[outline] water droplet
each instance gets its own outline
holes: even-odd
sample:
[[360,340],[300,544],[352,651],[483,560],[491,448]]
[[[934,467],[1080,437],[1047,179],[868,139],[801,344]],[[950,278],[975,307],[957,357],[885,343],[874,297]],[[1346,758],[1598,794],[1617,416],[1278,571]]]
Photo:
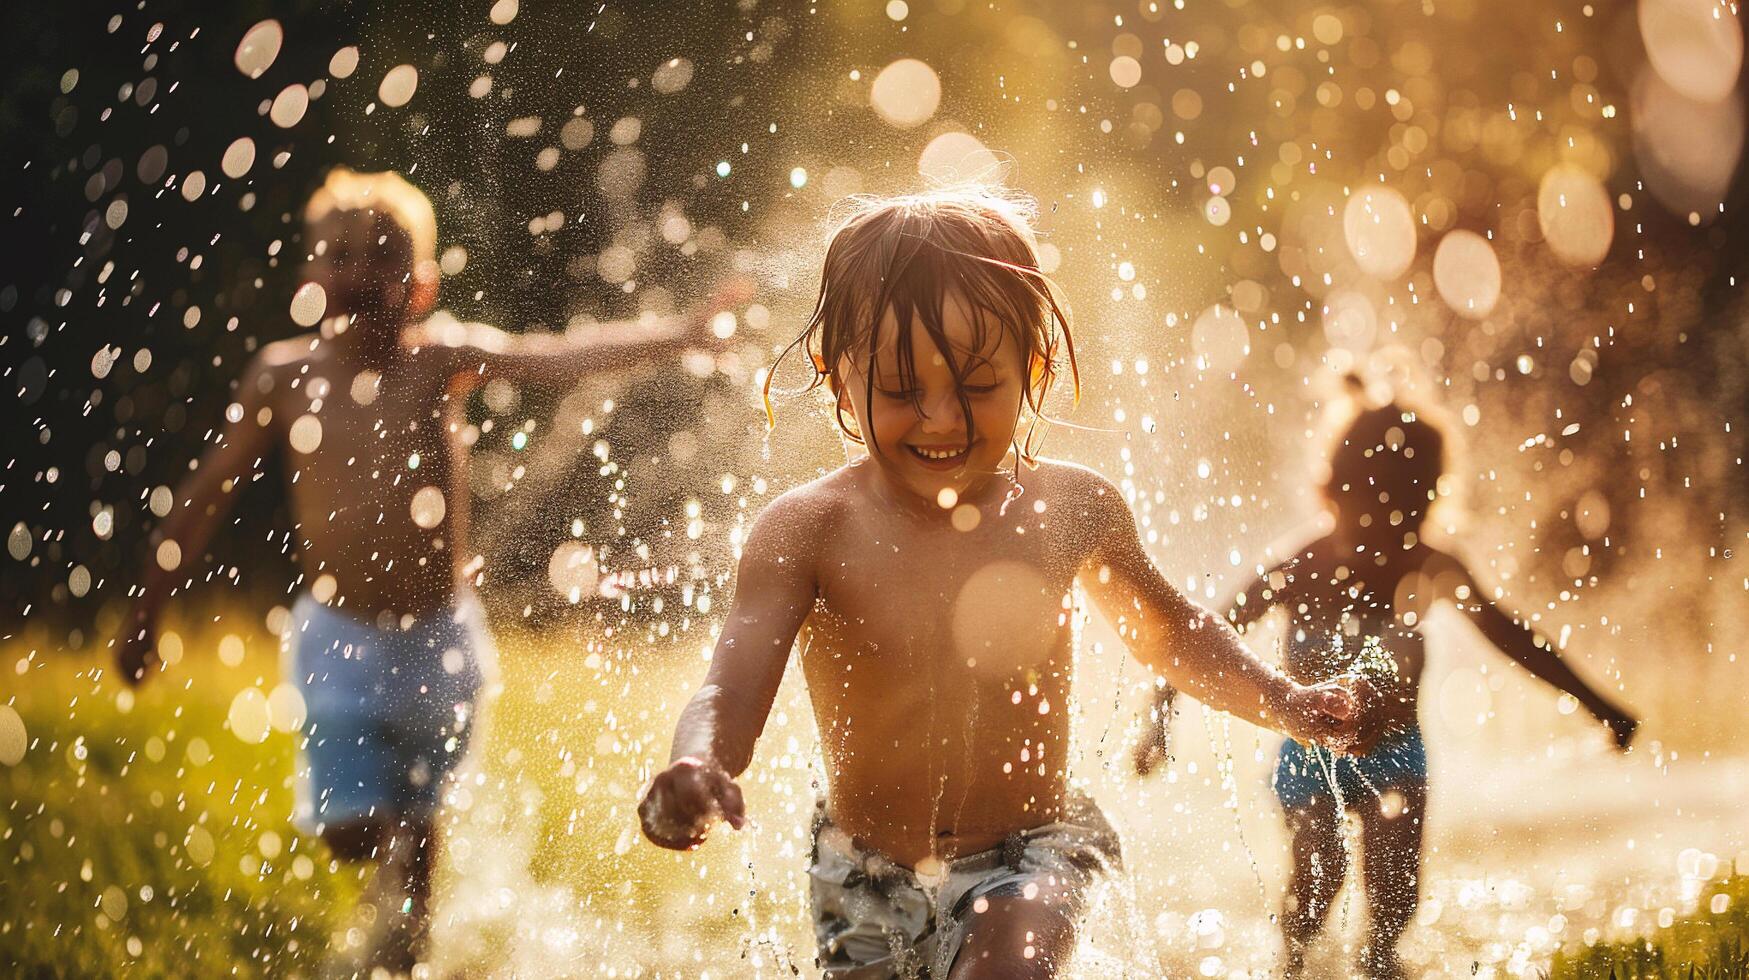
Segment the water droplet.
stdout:
[[323,435],[322,424],[314,414],[304,414],[295,420],[289,430],[288,441],[296,452],[304,454],[313,453],[320,447]]
[[267,71],[279,54],[283,43],[283,28],[277,20],[267,19],[255,24],[244,33],[234,54],[234,62],[238,70],[251,79],[258,78]]
[[254,164],[256,156],[256,148],[254,142],[250,137],[244,136],[237,139],[228,146],[221,159],[221,170],[227,177],[238,179],[247,174]]
[[306,282],[297,289],[292,297],[289,309],[291,318],[297,325],[306,327],[313,326],[321,320],[326,311],[326,292],[321,284],[314,282]]
[[424,529],[436,528],[443,520],[447,510],[445,497],[442,490],[435,486],[426,486],[417,491],[411,499],[409,507],[411,516],[415,524]]
[[354,73],[359,62],[359,49],[354,46],[346,46],[337,50],[330,60],[328,70],[330,76],[336,79],[345,79]]
[[0,765],[13,766],[22,761],[28,746],[28,734],[22,718],[12,706],[0,703]]
[[1416,249],[1416,231],[1411,209],[1401,194],[1393,188],[1374,186],[1362,189],[1349,197],[1343,212],[1343,230],[1350,252],[1363,272],[1380,280],[1394,279],[1406,272],[1413,260]]
[[386,106],[394,108],[402,106],[411,100],[417,88],[419,78],[417,68],[408,64],[402,64],[390,69],[383,78],[378,89],[378,98]]
[[1113,82],[1122,88],[1131,88],[1135,86],[1141,81],[1142,73],[1142,67],[1138,60],[1128,55],[1121,55],[1111,61],[1109,67],[1109,73]]
[[896,128],[907,129],[920,125],[934,115],[940,103],[941,89],[939,77],[929,65],[919,60],[907,58],[892,62],[879,72],[871,85],[870,96],[871,105],[881,118]]
[[302,84],[294,83],[282,89],[272,102],[269,117],[274,124],[282,128],[290,128],[302,120],[310,103],[309,90]]
[[1607,192],[1596,177],[1572,164],[1562,164],[1550,169],[1542,178],[1537,197],[1538,218],[1542,233],[1551,251],[1563,262],[1577,266],[1595,266],[1606,256],[1613,238],[1614,223],[1612,206]]

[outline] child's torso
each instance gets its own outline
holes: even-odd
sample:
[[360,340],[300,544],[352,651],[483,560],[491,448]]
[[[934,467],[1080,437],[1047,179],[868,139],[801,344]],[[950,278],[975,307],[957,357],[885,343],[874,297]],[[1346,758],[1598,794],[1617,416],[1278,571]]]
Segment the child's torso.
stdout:
[[1297,682],[1314,684],[1347,674],[1361,674],[1387,693],[1389,713],[1408,722],[1415,717],[1419,685],[1425,662],[1424,622],[1434,598],[1440,594],[1437,573],[1444,556],[1424,546],[1381,565],[1369,557],[1338,558],[1334,544],[1327,538],[1315,542],[1271,576],[1279,583],[1274,600],[1288,613],[1284,644],[1284,668]]
[[447,375],[411,354],[382,366],[364,367],[333,356],[313,357],[274,370],[275,384],[267,396],[281,444],[289,499],[296,527],[293,535],[305,586],[324,602],[338,602],[357,616],[370,619],[385,612],[416,616],[451,605],[456,585],[455,561],[466,522],[466,494],[457,490],[460,467],[449,430]]
[[1063,798],[1069,738],[1074,575],[1086,558],[1088,534],[1077,535],[1072,515],[1034,511],[1035,502],[1049,500],[1050,476],[1029,473],[1029,488],[1001,513],[1001,493],[980,506],[977,527],[962,532],[949,524],[947,512],[923,517],[869,504],[847,508],[820,554],[818,602],[801,635],[801,655],[827,764],[833,822],[907,865],[930,855],[969,854],[989,847],[1011,832],[1055,820]]

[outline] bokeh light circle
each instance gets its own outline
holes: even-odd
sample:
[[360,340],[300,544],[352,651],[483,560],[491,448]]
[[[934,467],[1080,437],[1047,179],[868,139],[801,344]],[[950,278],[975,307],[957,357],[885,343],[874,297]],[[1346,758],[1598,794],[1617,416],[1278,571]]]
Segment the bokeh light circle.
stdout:
[[970,134],[959,131],[948,131],[933,138],[919,156],[918,172],[931,180],[942,183],[952,183],[968,181],[994,182],[1000,178],[1001,162],[980,140]]
[[243,136],[234,141],[227,147],[221,159],[221,170],[228,178],[237,179],[247,174],[254,164],[256,156],[256,147],[251,137]]
[[1471,231],[1459,229],[1448,233],[1437,246],[1433,261],[1433,273],[1435,285],[1442,299],[1460,316],[1479,319],[1491,312],[1500,297],[1502,282],[1501,268],[1495,250],[1484,237]]
[[1109,73],[1113,82],[1122,88],[1132,88],[1141,82],[1142,70],[1140,63],[1133,57],[1126,55],[1122,55],[1113,59],[1109,66]]
[[247,77],[253,79],[261,77],[275,61],[283,45],[284,35],[280,22],[272,18],[256,23],[244,33],[234,53],[234,63],[238,70]]
[[1606,256],[1613,238],[1614,224],[1612,203],[1600,180],[1590,173],[1571,164],[1560,164],[1545,173],[1539,185],[1537,209],[1541,231],[1550,250],[1564,263],[1576,266],[1595,266]]
[[28,744],[28,733],[22,718],[11,705],[0,704],[0,765],[15,766],[24,758]]
[[940,80],[934,69],[920,60],[908,58],[892,62],[879,72],[871,85],[870,102],[877,114],[890,125],[902,129],[914,128],[930,119],[939,107],[941,92]]
[[[969,575],[954,602],[950,627],[957,653],[965,660],[992,673],[1001,674],[1039,661],[1050,652],[1055,633],[1055,617],[1048,603],[1037,601],[1050,588],[1044,576],[1029,564],[1012,560],[995,560]],[[1019,596],[1033,597],[1026,602],[1016,601]]]
[[356,69],[359,62],[360,54],[359,49],[355,46],[348,45],[337,50],[330,60],[328,68],[329,74],[336,79],[344,79],[350,77]]
[[303,84],[294,83],[286,87],[275,97],[270,108],[269,117],[274,124],[282,128],[290,128],[302,120],[307,111],[310,101],[308,89]]
[[401,64],[390,69],[384,76],[379,85],[378,98],[384,105],[392,108],[404,106],[411,100],[416,91],[419,79],[417,68],[408,64]]
[[1344,206],[1343,229],[1345,240],[1358,266],[1368,275],[1381,280],[1395,279],[1407,271],[1414,259],[1416,248],[1416,229],[1411,210],[1401,193],[1389,187],[1376,186],[1365,188],[1351,195]]
[[1326,339],[1331,347],[1360,354],[1372,348],[1377,332],[1377,313],[1372,301],[1361,293],[1353,290],[1336,290],[1327,297],[1322,309],[1322,324]]
[[1706,220],[1717,216],[1741,157],[1745,138],[1744,104],[1740,93],[1732,92],[1718,102],[1709,103],[1692,98],[1676,89],[1657,72],[1643,68],[1631,91],[1630,113],[1635,161],[1647,188],[1658,201],[1678,216],[1697,215]]
[[1718,102],[1735,90],[1744,55],[1744,39],[1741,25],[1727,7],[1716,0],[1639,0],[1638,24],[1649,62],[1656,71],[1673,89],[1692,99],[1707,103]]
[[303,414],[294,421],[288,433],[288,441],[295,451],[302,454],[314,453],[321,445],[323,432],[320,420],[314,414]]
[[1191,343],[1194,354],[1207,369],[1221,373],[1229,372],[1239,365],[1249,351],[1249,336],[1244,318],[1234,309],[1221,303],[1206,308],[1193,323],[1191,330]]
[[247,744],[259,744],[266,740],[271,730],[271,716],[268,699],[258,688],[248,686],[234,696],[227,713],[227,721],[234,735]]
[[289,309],[291,318],[298,326],[309,327],[319,322],[326,311],[326,294],[323,286],[315,282],[306,282],[294,292]]
[[443,520],[447,511],[446,500],[442,489],[436,486],[425,486],[414,493],[409,505],[411,518],[418,527],[429,530],[437,527]]

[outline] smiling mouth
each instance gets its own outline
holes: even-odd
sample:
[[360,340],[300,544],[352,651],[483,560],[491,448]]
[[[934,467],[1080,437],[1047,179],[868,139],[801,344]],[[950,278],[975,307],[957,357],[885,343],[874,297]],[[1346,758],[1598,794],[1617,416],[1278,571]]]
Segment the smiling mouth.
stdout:
[[907,445],[906,449],[914,460],[930,468],[950,468],[959,465],[967,457],[967,447],[963,445],[955,446],[929,446]]

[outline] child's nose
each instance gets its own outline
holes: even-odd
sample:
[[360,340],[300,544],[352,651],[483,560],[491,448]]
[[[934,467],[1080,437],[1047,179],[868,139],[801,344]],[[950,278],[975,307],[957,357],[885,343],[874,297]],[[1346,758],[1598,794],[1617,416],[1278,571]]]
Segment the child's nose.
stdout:
[[951,434],[960,430],[960,406],[956,395],[950,391],[936,393],[926,393],[921,403],[921,411],[920,426],[925,433],[936,434]]

